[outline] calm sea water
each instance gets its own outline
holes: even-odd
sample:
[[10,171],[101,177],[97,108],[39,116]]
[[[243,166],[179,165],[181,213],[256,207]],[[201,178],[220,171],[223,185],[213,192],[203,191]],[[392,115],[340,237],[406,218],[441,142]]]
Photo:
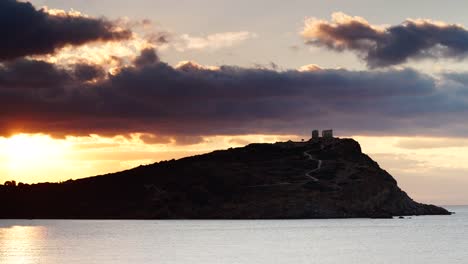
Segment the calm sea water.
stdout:
[[181,263],[221,264],[226,263],[353,263],[468,263],[468,207],[447,207],[458,214],[451,216],[428,216],[403,219],[284,220],[270,221],[97,221],[67,220],[0,220],[0,263],[5,264],[38,263],[129,263],[133,264],[148,263],[168,264]]

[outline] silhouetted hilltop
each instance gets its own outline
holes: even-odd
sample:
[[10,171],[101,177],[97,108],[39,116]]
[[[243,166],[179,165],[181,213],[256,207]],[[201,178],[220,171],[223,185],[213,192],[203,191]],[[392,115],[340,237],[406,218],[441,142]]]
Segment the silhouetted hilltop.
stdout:
[[398,187],[395,179],[361,151],[359,144],[351,139],[321,138],[305,142],[281,142],[273,144],[253,144],[240,148],[229,149],[181,159],[161,162],[121,172],[60,183],[49,183],[15,186],[0,186],[0,200],[2,204],[0,218],[81,218],[184,219],[242,219],[387,217],[401,215],[411,215],[450,214],[447,210],[436,206],[417,203]]

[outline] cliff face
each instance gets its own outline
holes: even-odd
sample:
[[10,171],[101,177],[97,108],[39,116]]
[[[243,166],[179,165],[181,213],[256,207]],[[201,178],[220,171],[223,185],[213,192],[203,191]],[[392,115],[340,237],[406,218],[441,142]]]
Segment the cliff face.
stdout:
[[118,173],[55,184],[49,183],[18,186],[0,186],[0,201],[5,201],[0,214],[0,218],[117,218],[202,219],[241,219],[387,217],[401,215],[450,214],[444,209],[436,206],[417,203],[398,187],[396,181],[374,161],[362,152],[358,143],[351,139],[336,139],[319,139],[307,142],[286,142],[271,144],[252,144],[242,148],[230,149],[182,159],[162,162]]

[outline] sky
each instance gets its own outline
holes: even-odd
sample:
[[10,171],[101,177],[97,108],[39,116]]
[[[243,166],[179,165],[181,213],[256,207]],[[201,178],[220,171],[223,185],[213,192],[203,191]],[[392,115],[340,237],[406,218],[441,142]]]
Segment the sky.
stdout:
[[123,170],[140,165],[232,147],[239,147],[249,143],[309,139],[311,129],[333,128],[339,137],[352,137],[360,142],[362,149],[395,177],[402,188],[418,201],[443,205],[468,204],[468,157],[468,128],[465,121],[468,113],[468,18],[462,13],[468,6],[462,1],[286,1],[163,1],[77,0],[37,0],[31,1],[0,0],[0,72],[0,182],[11,180],[29,183],[62,181]]

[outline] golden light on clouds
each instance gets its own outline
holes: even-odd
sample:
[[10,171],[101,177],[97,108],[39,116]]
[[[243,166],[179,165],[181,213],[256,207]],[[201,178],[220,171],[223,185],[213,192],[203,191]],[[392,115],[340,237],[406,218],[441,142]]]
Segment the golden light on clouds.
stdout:
[[[368,22],[365,18],[358,16],[351,16],[346,14],[342,12],[335,12],[331,14],[331,24],[328,21],[312,17],[306,19],[304,27],[300,33],[303,37],[313,39],[318,37],[328,39],[329,36],[325,35],[322,31],[322,27],[327,27],[338,28],[339,26],[354,23],[359,23],[364,25],[376,31],[381,32],[385,31],[385,30],[388,25],[373,25]],[[341,44],[340,40],[332,39],[338,42],[338,44]]]
[[63,65],[71,65],[79,63],[86,63],[99,65],[110,71],[123,67],[131,65],[133,61],[139,54],[141,50],[152,46],[148,41],[135,34],[133,38],[119,42],[95,43],[91,43],[84,46],[77,47],[67,46],[55,54],[42,55],[33,57],[34,59],[43,60],[47,62]]
[[89,17],[89,16],[73,9],[71,9],[68,11],[60,9],[53,9],[47,7],[47,6],[43,6],[45,7],[42,7],[42,11],[43,11],[48,14],[53,16],[68,17]]
[[298,68],[297,70],[301,72],[310,72],[319,71],[323,69],[319,66],[315,64],[306,64],[308,65],[304,65]]

